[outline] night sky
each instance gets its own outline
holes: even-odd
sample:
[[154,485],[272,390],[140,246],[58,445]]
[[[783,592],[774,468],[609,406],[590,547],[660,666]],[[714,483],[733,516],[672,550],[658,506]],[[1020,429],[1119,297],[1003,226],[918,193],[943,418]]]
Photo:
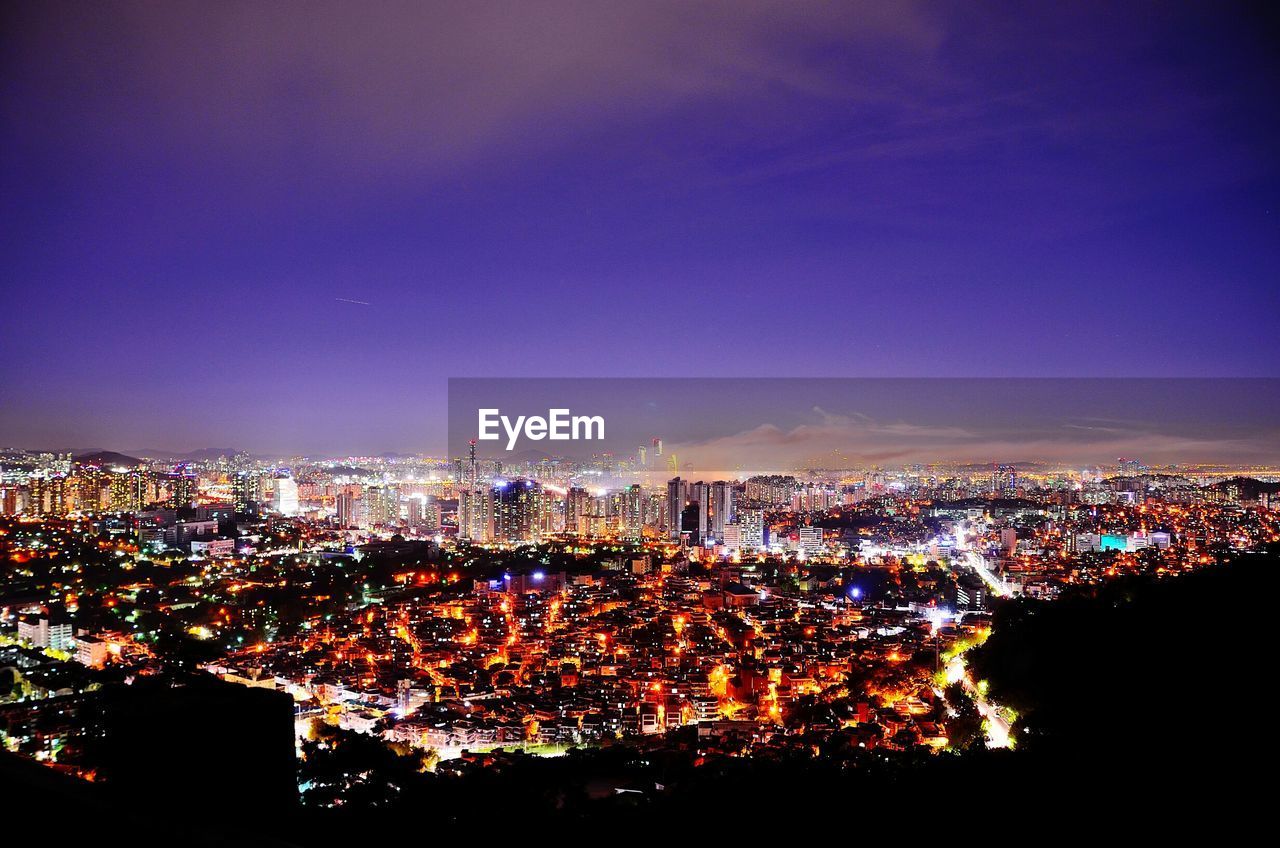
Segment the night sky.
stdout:
[[0,29],[0,445],[323,452],[422,451],[441,431],[448,376],[1280,376],[1280,62],[1276,26],[1252,6],[1227,3],[533,3],[44,3],[5,3]]

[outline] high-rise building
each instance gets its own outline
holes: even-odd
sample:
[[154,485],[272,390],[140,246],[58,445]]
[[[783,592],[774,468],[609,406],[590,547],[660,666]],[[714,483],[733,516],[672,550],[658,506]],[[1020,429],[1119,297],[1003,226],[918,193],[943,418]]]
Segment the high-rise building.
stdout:
[[94,513],[100,511],[102,507],[102,492],[105,481],[105,475],[96,467],[88,466],[78,468],[74,478],[74,489],[73,493],[74,511],[85,513]]
[[296,516],[299,512],[299,506],[298,487],[296,482],[293,478],[281,475],[272,479],[272,494],[271,503],[274,510],[284,516]]
[[167,480],[171,507],[188,507],[195,503],[197,496],[197,477],[184,473],[179,473],[170,476]]
[[587,490],[579,487],[571,487],[568,491],[565,498],[565,532],[584,535],[588,533],[588,520],[590,512],[591,499]]
[[236,512],[243,513],[250,513],[255,511],[258,503],[261,499],[260,486],[261,476],[249,471],[239,471],[234,474],[231,479],[233,507]]
[[532,531],[535,537],[544,538],[552,534],[564,531],[566,501],[557,491],[550,488],[540,486],[534,497],[534,511]]
[[493,499],[490,489],[467,488],[460,491],[457,518],[458,534],[459,538],[480,543],[490,542],[493,537]]
[[426,501],[426,495],[412,495],[405,499],[405,513],[406,523],[411,530],[416,530],[422,526],[424,519],[424,509]]
[[734,518],[734,489],[733,484],[725,481],[716,481],[709,487],[709,501],[707,508],[711,536],[717,540],[723,540],[725,527]]
[[695,544],[705,544],[709,536],[709,522],[711,503],[711,486],[704,482],[700,481],[690,485],[688,489],[688,503],[697,505],[697,532]]
[[1141,462],[1136,459],[1122,457],[1118,459],[1118,468],[1120,476],[1137,476],[1144,473],[1145,469]]
[[41,475],[30,475],[27,480],[27,493],[24,513],[38,517],[46,514],[47,494],[48,485],[46,476]]
[[61,474],[35,474],[28,478],[28,492],[27,513],[38,516],[62,516],[67,513],[66,478]]
[[540,488],[537,483],[530,480],[519,479],[495,486],[492,490],[494,538],[499,541],[513,542],[530,540],[535,536],[537,508]]
[[682,514],[688,500],[688,491],[687,482],[676,476],[667,483],[667,517],[666,526],[669,539],[680,540],[682,528]]
[[746,481],[744,495],[746,500],[762,505],[769,506],[784,505],[790,503],[793,493],[797,487],[797,482],[794,476],[769,475],[758,475],[750,478]]
[[362,503],[352,490],[347,489],[339,492],[335,498],[336,520],[338,525],[343,528],[357,528],[363,526],[362,515]]
[[152,499],[148,494],[149,475],[144,471],[132,470],[134,471],[113,471],[110,482],[111,508],[117,512],[137,512],[150,503]]
[[134,472],[113,471],[110,476],[109,487],[110,507],[113,511],[122,512],[135,512],[139,507],[136,503],[137,488],[133,480]]
[[835,488],[828,486],[808,486],[796,489],[791,498],[791,507],[794,512],[818,512],[828,510],[841,502],[841,494]]
[[626,538],[633,540],[639,540],[643,538],[644,517],[644,501],[643,492],[639,484],[631,484],[624,493],[623,514],[623,531]]
[[805,526],[801,526],[798,531],[800,549],[807,555],[813,555],[821,552],[823,548],[823,533],[821,527]]
[[440,524],[439,509],[438,505],[434,499],[427,495],[418,493],[410,496],[406,501],[407,523],[411,531],[420,534],[429,534],[437,532]]
[[459,538],[481,543],[490,542],[493,537],[493,502],[492,489],[487,486],[481,486],[480,482],[475,440],[471,440],[467,459],[457,461],[457,474],[459,481],[457,523]]
[[764,519],[763,511],[756,509],[744,509],[737,511],[735,518],[740,530],[739,540],[742,550],[751,551],[759,550],[765,548]]
[[990,486],[990,494],[997,496],[1011,496],[1016,493],[1017,483],[1017,476],[1015,467],[1011,465],[998,465],[993,468]]
[[393,526],[399,523],[399,493],[397,488],[393,486],[369,486],[364,491],[364,516],[368,526]]
[[1006,527],[1001,530],[1000,535],[1002,551],[1006,557],[1011,557],[1015,554],[1017,546],[1017,530],[1013,527]]
[[644,498],[644,524],[657,530],[665,529],[666,515],[666,491],[647,491]]

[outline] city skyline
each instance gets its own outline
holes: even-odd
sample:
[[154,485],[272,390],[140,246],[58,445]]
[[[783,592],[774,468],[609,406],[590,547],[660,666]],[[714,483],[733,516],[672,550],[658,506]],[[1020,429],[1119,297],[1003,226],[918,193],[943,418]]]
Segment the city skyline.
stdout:
[[648,471],[661,473],[674,454],[682,459],[681,466],[728,476],[809,467],[854,468],[917,463],[1035,462],[1071,466],[1098,465],[1122,456],[1141,456],[1153,464],[1274,464],[1280,454],[1280,379],[1025,379],[711,378],[515,379],[450,379],[448,407],[424,420],[417,445],[338,444],[317,448],[313,432],[291,444],[257,444],[220,432],[218,441],[147,445],[128,441],[61,443],[48,441],[0,447],[38,452],[86,454],[106,451],[142,458],[205,459],[244,452],[260,458],[418,456],[462,458],[476,434],[479,409],[499,407],[517,415],[545,414],[551,406],[601,415],[602,437],[587,441],[515,440],[479,441],[479,456],[497,460],[543,456],[582,460],[605,455],[637,461],[653,439],[666,446],[662,464],[640,462]]

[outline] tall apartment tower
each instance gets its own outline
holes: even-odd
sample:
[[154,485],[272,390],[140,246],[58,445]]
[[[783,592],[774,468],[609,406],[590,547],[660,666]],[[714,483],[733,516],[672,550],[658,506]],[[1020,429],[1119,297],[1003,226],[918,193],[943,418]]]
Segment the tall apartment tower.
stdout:
[[335,498],[336,518],[338,525],[343,528],[362,527],[362,502],[351,490],[339,491]]
[[718,541],[724,541],[724,527],[734,519],[734,490],[732,482],[716,481],[710,485],[708,510],[711,535]]
[[689,501],[697,503],[698,525],[697,540],[698,544],[704,544],[708,538],[710,526],[709,519],[711,496],[711,486],[704,482],[700,481],[690,486],[688,492]]
[[623,528],[626,538],[637,541],[643,538],[644,512],[644,497],[640,484],[631,484],[624,493],[623,516]]
[[571,487],[566,493],[565,516],[565,532],[585,535],[589,530],[589,518],[591,499],[587,490],[580,487]]
[[476,443],[473,439],[469,445],[468,460],[459,463],[461,482],[459,490],[458,517],[457,516],[459,538],[482,543],[492,541],[494,532],[494,521],[493,497],[491,487],[480,485],[478,462],[476,456]]
[[678,477],[668,481],[667,492],[667,527],[668,537],[673,540],[679,540],[681,532],[681,523],[682,513],[689,496],[687,482]]

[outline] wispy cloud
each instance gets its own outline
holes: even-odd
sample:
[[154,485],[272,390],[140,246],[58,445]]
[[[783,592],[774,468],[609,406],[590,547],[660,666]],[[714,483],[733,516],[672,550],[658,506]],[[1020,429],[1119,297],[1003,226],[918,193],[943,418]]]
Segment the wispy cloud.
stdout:
[[1036,461],[1093,464],[1124,455],[1137,455],[1150,462],[1269,462],[1280,458],[1280,429],[1245,435],[1215,438],[1164,430],[1154,423],[1128,426],[1092,427],[1069,422],[1031,427],[1005,428],[994,421],[990,427],[970,428],[903,421],[880,421],[862,414],[838,415],[815,409],[815,421],[784,429],[767,423],[707,440],[670,444],[685,467],[711,469],[785,470],[800,467],[852,467],[873,464],[916,462],[953,462]]
[[[554,2],[381,2],[171,3],[114,2],[70,9],[57,16],[14,13],[23,37],[10,44],[13,67],[31,66],[38,57],[68,99],[82,100],[105,143],[132,145],[136,133],[164,134],[185,143],[232,153],[272,145],[307,160],[337,161],[354,169],[447,167],[518,138],[523,146],[538,144],[536,131],[555,126],[563,139],[597,122],[606,113],[628,121],[704,96],[775,91],[798,97],[876,100],[898,96],[902,78],[915,75],[945,36],[939,24],[920,4],[904,0],[812,4],[754,0],[622,3],[561,0]],[[861,71],[833,74],[810,60],[814,45],[837,42],[863,44],[871,59]],[[50,111],[48,132],[63,133],[58,113]]]

